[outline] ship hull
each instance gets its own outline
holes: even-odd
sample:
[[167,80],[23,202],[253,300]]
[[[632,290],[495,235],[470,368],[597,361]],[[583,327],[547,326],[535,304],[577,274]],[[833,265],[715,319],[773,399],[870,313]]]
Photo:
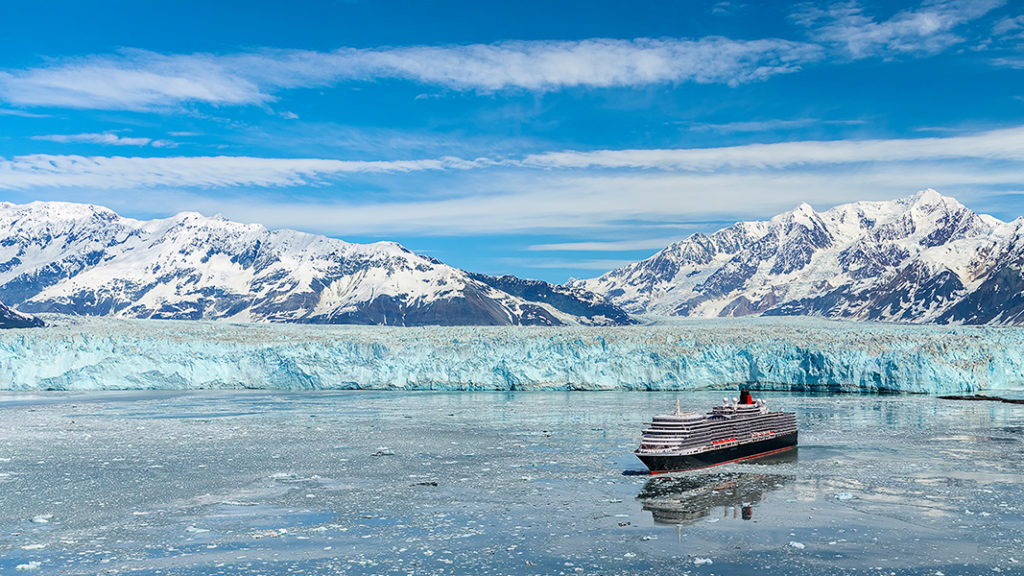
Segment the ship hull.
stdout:
[[637,457],[644,463],[653,474],[701,469],[737,461],[757,458],[785,451],[797,446],[798,432],[792,433],[753,443],[749,443],[695,454],[683,455],[661,454],[648,454],[636,453]]

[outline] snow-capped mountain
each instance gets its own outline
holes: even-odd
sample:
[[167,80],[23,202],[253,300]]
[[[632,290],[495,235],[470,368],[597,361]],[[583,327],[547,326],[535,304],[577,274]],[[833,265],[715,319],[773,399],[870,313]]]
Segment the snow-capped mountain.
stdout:
[[909,322],[1014,324],[1024,320],[1024,218],[1006,223],[990,216],[977,214],[953,199],[928,189],[910,197],[887,202],[860,202],[841,205],[820,213],[805,204],[764,222],[741,222],[708,235],[694,234],[647,259],[610,272],[598,278],[570,283],[604,296],[631,313],[689,316],[801,315]]
[[331,238],[288,230],[270,231],[259,225],[233,222],[186,212],[167,219],[142,221],[125,218],[99,206],[54,202],[38,202],[26,205],[0,204],[0,299],[24,312],[48,312],[142,318],[211,319],[351,324],[424,325],[510,325],[611,324],[626,316],[590,293],[575,289],[582,299],[532,301],[526,294],[513,295],[496,285],[389,242],[354,244]]

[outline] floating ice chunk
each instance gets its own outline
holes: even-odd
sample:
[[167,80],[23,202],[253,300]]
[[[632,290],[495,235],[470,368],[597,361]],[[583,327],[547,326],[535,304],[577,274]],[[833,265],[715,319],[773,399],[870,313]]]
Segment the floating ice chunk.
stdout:
[[53,516],[52,514],[47,514],[43,515],[37,515],[33,517],[31,521],[34,523],[48,523]]
[[39,570],[42,564],[38,561],[31,561],[24,564],[20,564],[15,567],[15,570],[20,571],[30,571]]
[[794,549],[802,550],[805,549],[805,545],[803,543],[796,541],[790,541],[788,545],[790,547]]
[[209,532],[209,529],[199,528],[193,525],[186,528],[186,531],[190,533],[194,533],[196,534]]
[[37,543],[35,544],[30,544],[21,546],[22,551],[23,550],[37,550],[45,548],[46,544]]
[[853,499],[855,497],[851,493],[845,492],[841,492],[834,495],[835,499],[839,501],[844,501]]
[[713,564],[713,560],[710,558],[695,557],[693,561],[694,565],[697,566],[705,565],[709,565]]

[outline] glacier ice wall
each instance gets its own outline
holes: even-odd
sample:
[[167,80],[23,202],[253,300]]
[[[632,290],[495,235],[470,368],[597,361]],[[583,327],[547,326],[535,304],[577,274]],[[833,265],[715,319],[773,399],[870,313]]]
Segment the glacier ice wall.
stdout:
[[966,392],[1020,386],[1024,381],[1024,328],[915,326],[800,319],[679,320],[668,324],[624,327],[437,327],[409,328],[260,324],[63,317],[47,315],[48,327],[0,331],[0,390],[178,389],[217,388],[300,389],[564,390],[571,389],[690,390],[747,384],[762,389],[898,391],[924,393]]

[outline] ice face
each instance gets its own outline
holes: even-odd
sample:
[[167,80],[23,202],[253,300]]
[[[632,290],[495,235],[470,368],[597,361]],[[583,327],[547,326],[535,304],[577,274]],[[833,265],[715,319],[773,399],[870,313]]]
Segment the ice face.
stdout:
[[489,390],[567,389],[691,390],[747,384],[754,388],[941,393],[986,390],[1017,386],[1024,380],[1024,330],[1016,328],[912,326],[792,319],[687,320],[668,325],[602,328],[450,327],[410,328],[255,324],[79,318],[46,316],[51,327],[0,332],[0,389],[37,390],[249,388],[262,389],[411,389]]
[[1024,487],[1024,412],[1014,405],[895,396],[763,394],[771,405],[798,414],[802,446],[784,458],[726,465],[700,472],[651,478],[632,454],[645,420],[680,401],[686,409],[700,410],[719,402],[720,392],[657,393],[501,392],[440,393],[353,391],[302,393],[251,391],[145,392],[0,394],[0,574],[15,574],[19,565],[37,565],[42,574],[216,575],[355,574],[671,574],[796,575],[887,573],[905,575],[1021,573],[1024,526],[1020,495]]

